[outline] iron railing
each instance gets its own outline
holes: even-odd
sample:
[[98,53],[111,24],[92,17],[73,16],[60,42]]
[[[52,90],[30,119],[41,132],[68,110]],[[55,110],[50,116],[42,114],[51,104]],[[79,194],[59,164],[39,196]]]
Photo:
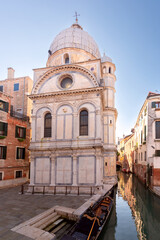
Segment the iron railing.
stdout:
[[10,116],[16,118],[23,120],[21,121],[25,121],[29,122],[29,117],[25,115],[15,111],[11,110],[10,112]]

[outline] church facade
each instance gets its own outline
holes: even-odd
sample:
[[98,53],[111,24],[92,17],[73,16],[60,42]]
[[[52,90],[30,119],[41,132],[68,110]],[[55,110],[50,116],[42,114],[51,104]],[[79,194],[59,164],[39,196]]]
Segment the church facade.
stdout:
[[115,66],[110,58],[106,56],[101,57],[98,47],[92,37],[86,32],[82,28],[77,22],[69,28],[59,33],[55,38],[50,47],[46,67],[42,68],[34,69],[34,80],[32,92],[29,98],[33,101],[32,124],[32,138],[30,146],[31,156],[31,175],[30,186],[45,186],[51,189],[55,186],[102,186],[104,182],[109,181],[116,182],[116,154],[115,135],[117,112],[115,105]]

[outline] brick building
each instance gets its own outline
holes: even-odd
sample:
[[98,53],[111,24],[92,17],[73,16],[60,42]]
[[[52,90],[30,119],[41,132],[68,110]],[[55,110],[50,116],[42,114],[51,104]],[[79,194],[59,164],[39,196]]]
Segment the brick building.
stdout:
[[14,71],[11,67],[8,70],[8,78],[4,80],[0,81],[0,187],[11,186],[17,184],[23,183],[28,180],[29,174],[29,146],[31,131],[30,126],[29,117],[31,113],[31,100],[28,100],[28,95],[32,88],[32,80],[28,77],[14,78]]
[[8,68],[8,74],[7,79],[1,80],[0,83],[0,91],[6,93],[11,96],[12,96],[11,101],[12,108],[11,110],[16,112],[16,114],[20,113],[28,116],[31,116],[32,101],[28,98],[28,96],[31,92],[32,90],[33,82],[31,78],[29,77],[28,76],[15,78],[14,76],[15,70],[12,68]]

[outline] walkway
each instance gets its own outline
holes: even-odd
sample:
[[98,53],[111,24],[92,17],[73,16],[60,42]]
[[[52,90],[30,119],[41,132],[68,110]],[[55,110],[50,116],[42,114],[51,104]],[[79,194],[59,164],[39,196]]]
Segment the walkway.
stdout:
[[63,206],[77,209],[79,207],[84,203],[91,197],[89,196],[69,196],[59,195],[55,196],[51,195],[22,195],[18,194],[20,190],[20,186],[17,187],[5,189],[0,189],[0,211],[1,215],[0,222],[0,239],[3,240],[32,240],[29,238],[24,236],[10,230],[10,229],[27,220],[39,214],[56,205],[61,205]]

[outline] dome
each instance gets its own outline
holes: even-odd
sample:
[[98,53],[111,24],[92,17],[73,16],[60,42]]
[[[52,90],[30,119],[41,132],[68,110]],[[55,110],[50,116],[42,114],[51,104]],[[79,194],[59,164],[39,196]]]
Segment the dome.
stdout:
[[88,52],[97,58],[101,58],[99,50],[97,45],[93,38],[85,31],[83,29],[79,24],[76,23],[71,26],[71,27],[66,29],[62,31],[56,36],[51,45],[49,50],[49,54],[51,55],[55,52],[61,49],[66,48],[75,48],[82,49]]
[[105,52],[102,58],[101,59],[102,64],[104,62],[111,62],[112,64],[112,59],[109,57],[105,55]]

